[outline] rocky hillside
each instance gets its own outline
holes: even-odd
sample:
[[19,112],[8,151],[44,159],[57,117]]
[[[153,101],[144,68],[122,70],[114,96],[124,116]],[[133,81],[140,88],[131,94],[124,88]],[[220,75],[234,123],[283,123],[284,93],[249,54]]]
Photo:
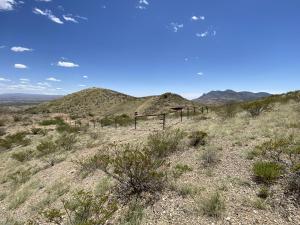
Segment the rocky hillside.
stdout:
[[89,115],[103,116],[115,114],[124,114],[132,115],[137,111],[139,114],[152,113],[168,112],[171,107],[182,106],[192,106],[197,104],[182,97],[176,94],[167,93],[157,96],[151,96],[138,98],[107,89],[91,88],[68,95],[60,99],[39,105],[31,109],[36,112],[66,113],[73,115],[83,116],[84,115]]
[[227,90],[223,91],[212,91],[206,94],[204,94],[200,97],[194,100],[194,101],[199,103],[212,105],[215,104],[224,104],[230,102],[238,102],[249,101],[271,96],[271,94],[263,92],[256,93],[243,91],[244,92],[236,92],[232,90]]

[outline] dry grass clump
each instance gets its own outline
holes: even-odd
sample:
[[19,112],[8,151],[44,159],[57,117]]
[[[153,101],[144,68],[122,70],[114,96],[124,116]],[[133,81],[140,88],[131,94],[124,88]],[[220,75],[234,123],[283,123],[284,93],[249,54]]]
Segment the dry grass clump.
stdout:
[[116,202],[111,200],[108,195],[104,195],[100,196],[98,195],[94,195],[90,192],[88,192],[81,190],[74,193],[70,199],[63,201],[63,210],[53,208],[42,212],[42,216],[41,220],[43,220],[48,223],[53,223],[59,225],[63,224],[65,218],[67,219],[69,224],[80,225],[87,224],[87,225],[91,224],[104,225],[111,218],[118,208]]
[[253,171],[255,178],[258,182],[262,182],[268,184],[269,184],[275,181],[282,175],[283,171],[283,166],[278,163],[274,162],[270,162],[258,161],[253,166]]
[[180,177],[185,173],[192,171],[193,171],[193,169],[187,165],[183,164],[178,164],[174,167],[173,172],[174,179],[175,177],[176,179]]
[[33,159],[34,153],[33,155],[34,151],[30,149],[25,149],[27,150],[23,150],[17,151],[11,154],[11,158],[16,160],[20,162],[24,162],[30,160],[32,157]]
[[191,146],[196,147],[200,145],[203,146],[205,145],[207,140],[206,140],[208,136],[209,135],[205,132],[201,131],[195,131],[193,132],[189,135],[190,143]]
[[219,160],[219,156],[218,151],[217,149],[213,147],[210,147],[205,149],[201,156],[202,163],[204,167],[210,167],[216,165]]
[[199,204],[200,209],[203,214],[212,217],[219,217],[224,213],[225,209],[225,203],[220,193],[218,192],[214,192],[207,197],[201,200]]
[[176,130],[169,130],[161,132],[157,132],[157,133],[149,135],[147,143],[147,146],[152,153],[154,155],[158,158],[161,158],[166,157],[171,154],[177,151],[181,150],[182,146],[180,146],[182,140],[185,136],[184,132],[178,129]]

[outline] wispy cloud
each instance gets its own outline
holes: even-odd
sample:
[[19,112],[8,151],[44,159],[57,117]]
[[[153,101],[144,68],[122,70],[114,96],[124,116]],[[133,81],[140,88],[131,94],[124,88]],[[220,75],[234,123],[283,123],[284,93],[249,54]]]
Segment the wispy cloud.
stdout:
[[88,76],[83,76],[83,78],[88,79]]
[[21,84],[26,84],[30,82],[30,79],[24,78],[20,78],[19,80]]
[[17,47],[13,47],[12,46],[11,51],[18,52],[32,51],[34,50],[29,48],[23,47],[19,47],[21,46]]
[[53,77],[50,77],[45,80],[49,81],[56,82],[60,82],[62,81]]
[[22,64],[14,64],[14,67],[17,69],[24,69],[28,68],[26,65]]
[[205,17],[203,16],[192,16],[191,19],[193,21],[205,20]]
[[72,15],[63,15],[64,20],[69,22],[78,23],[78,22],[74,17],[73,19]]
[[70,68],[79,67],[79,65],[72,62],[63,61],[59,61],[57,64],[57,66],[62,67]]
[[35,0],[38,2],[52,2],[52,0]]
[[14,8],[17,4],[18,3],[14,0],[0,0],[0,11],[10,11],[14,9]]
[[197,75],[202,76],[205,74],[202,72],[198,72]]
[[196,36],[199,37],[203,38],[207,36],[208,36],[209,32],[207,31],[200,33],[196,33]]
[[83,84],[81,84],[77,86],[81,87],[85,87],[87,86]]
[[0,76],[0,81],[5,82],[10,82],[11,80],[1,77]]
[[37,85],[41,86],[52,87],[50,86],[52,85],[47,82],[38,82]]
[[1,49],[5,48],[7,46],[1,45],[0,48]]
[[203,38],[209,36],[216,36],[217,32],[216,30],[210,30],[200,33],[196,33],[196,36],[200,38]]
[[62,20],[54,15],[53,15],[52,11],[47,9],[45,10],[44,11],[38,8],[34,8],[33,13],[40,15],[46,16],[49,19],[54,22],[58,24],[64,24]]
[[170,26],[173,31],[173,32],[177,33],[178,31],[184,27],[184,25],[182,24],[177,23],[173,22],[169,24],[171,25]]

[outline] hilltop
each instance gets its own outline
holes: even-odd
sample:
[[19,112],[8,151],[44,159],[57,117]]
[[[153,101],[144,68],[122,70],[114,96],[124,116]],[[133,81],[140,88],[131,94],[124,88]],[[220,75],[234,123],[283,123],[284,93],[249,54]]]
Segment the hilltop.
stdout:
[[133,115],[135,111],[140,114],[159,113],[169,111],[171,107],[182,106],[189,106],[191,107],[197,104],[182,97],[176,94],[168,93],[156,96],[140,97],[141,98],[135,97],[118,92],[107,89],[97,88],[90,88],[66,96],[56,100],[41,104],[31,109],[32,111],[39,112],[62,113],[69,113],[67,114],[82,116],[87,114],[101,116],[113,115],[126,113],[124,114]]
[[244,92],[238,92],[231,90],[226,90],[224,91],[212,91],[206,94],[204,94],[200,97],[196,99],[194,99],[194,101],[199,103],[212,105],[215,104],[223,104],[231,102],[241,102],[254,100],[266,97],[271,96],[271,94],[265,92],[261,92],[257,93],[242,91]]

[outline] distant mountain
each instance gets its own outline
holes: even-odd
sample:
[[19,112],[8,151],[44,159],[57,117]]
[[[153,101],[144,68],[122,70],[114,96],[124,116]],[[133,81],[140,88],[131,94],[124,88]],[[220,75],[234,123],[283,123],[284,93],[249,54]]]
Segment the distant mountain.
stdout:
[[61,98],[63,96],[57,95],[50,95],[34,94],[16,93],[9,93],[5,94],[0,94],[0,104],[15,103],[40,103],[49,101]]
[[56,100],[41,104],[31,109],[36,112],[70,113],[71,114],[81,116],[91,114],[99,116],[103,116],[121,114],[126,113],[124,114],[133,115],[136,111],[140,114],[149,114],[167,112],[173,107],[184,106],[192,106],[198,104],[188,100],[176,94],[170,93],[166,93],[158,96],[136,97],[131,96],[107,89],[97,88],[89,88],[66,96]]
[[257,93],[242,91],[244,92],[236,92],[232,90],[226,90],[224,91],[212,91],[206,94],[204,94],[200,97],[199,98],[192,100],[194,101],[203,104],[213,105],[214,104],[223,104],[231,102],[240,102],[254,100],[266,97],[271,96],[271,94],[265,92],[261,92]]

